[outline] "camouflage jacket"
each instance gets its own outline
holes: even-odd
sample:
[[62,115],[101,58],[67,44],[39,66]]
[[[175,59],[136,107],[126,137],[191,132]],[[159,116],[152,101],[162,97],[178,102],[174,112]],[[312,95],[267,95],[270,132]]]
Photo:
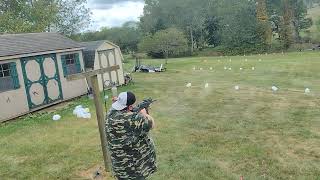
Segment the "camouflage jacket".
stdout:
[[142,179],[146,178],[156,171],[156,156],[155,149],[153,141],[148,132],[149,132],[153,124],[148,119],[141,115],[141,114],[123,111],[118,111],[111,109],[107,116],[106,125],[106,133],[108,141],[108,147],[110,152],[112,164],[113,171],[115,176],[120,180],[125,180]]

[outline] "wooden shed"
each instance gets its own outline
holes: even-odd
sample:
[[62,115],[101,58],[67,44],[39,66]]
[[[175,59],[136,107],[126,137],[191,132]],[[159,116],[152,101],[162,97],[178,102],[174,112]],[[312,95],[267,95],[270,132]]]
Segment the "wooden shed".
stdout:
[[57,103],[86,94],[88,89],[87,83],[85,79],[70,81],[65,76],[82,72],[84,69],[82,50],[84,49],[83,45],[56,33],[29,33],[25,34],[1,35],[0,38],[0,122],[2,122],[51,105]]
[[120,48],[116,45],[108,41],[104,40],[105,41],[100,41],[84,42],[83,45],[85,46],[84,53],[84,57],[85,67],[87,71],[90,70],[95,70],[112,66],[119,65],[120,69],[116,71],[114,71],[107,73],[98,75],[98,78],[100,91],[103,91],[104,86],[109,86],[111,82],[112,83],[116,83],[116,85],[123,85],[124,83],[124,72],[122,64],[123,60],[123,57]]

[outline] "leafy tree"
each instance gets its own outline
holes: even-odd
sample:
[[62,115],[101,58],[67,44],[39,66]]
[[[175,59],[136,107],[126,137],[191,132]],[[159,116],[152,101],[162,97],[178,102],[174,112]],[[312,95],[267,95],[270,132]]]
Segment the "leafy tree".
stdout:
[[280,34],[280,39],[284,46],[287,50],[294,41],[294,29],[293,18],[294,18],[293,14],[293,10],[288,0],[283,0],[283,16],[280,27],[281,27]]
[[168,29],[159,31],[153,35],[149,35],[145,36],[139,45],[139,47],[140,51],[145,52],[146,52],[150,55],[161,55],[161,56],[166,58],[166,59],[170,56],[175,55],[179,55],[186,52],[188,46],[187,45],[187,40],[185,37],[184,33],[175,28],[170,28]]
[[307,5],[306,7],[307,2],[303,0],[268,0],[267,3],[268,7],[268,11],[272,25],[274,33],[279,34],[279,40],[281,41],[285,48],[288,48],[292,43],[296,42],[300,42],[300,32],[305,29],[308,29],[312,24],[312,20],[309,18],[307,18]]
[[2,0],[0,3],[0,32],[5,33],[12,33],[35,32],[40,32],[57,31],[61,33],[66,35],[70,35],[76,32],[85,27],[89,24],[90,20],[90,15],[89,10],[84,6],[87,0]]
[[53,29],[58,32],[69,36],[78,32],[81,30],[85,29],[89,25],[91,20],[90,17],[90,13],[89,9],[85,7],[87,0],[57,0],[57,5],[59,9],[58,13],[56,15],[56,21],[53,22]]
[[99,31],[82,33],[72,37],[74,39],[80,41],[92,41],[103,40],[107,40],[111,41],[116,44],[119,45],[122,50],[123,51],[127,53],[134,52],[138,51],[138,44],[142,38],[142,34],[137,23],[135,22],[125,22],[122,27],[117,27],[109,28],[105,27],[103,28]]
[[293,23],[295,34],[295,39],[296,41],[300,41],[300,31],[304,29],[307,29],[312,26],[312,20],[311,18],[307,18],[307,8],[305,5],[303,0],[291,0],[289,3],[291,4],[293,11]]
[[177,28],[184,31],[188,36],[190,47],[190,51],[193,52],[194,47],[197,46],[197,47],[202,46],[205,44],[204,38],[205,34],[204,27],[205,23],[206,9],[209,1],[205,0],[201,1],[187,0],[174,0],[176,1],[168,0],[146,0],[145,3],[144,14],[141,18],[141,27],[145,34],[149,33],[153,34],[157,31],[172,27]]
[[208,16],[205,21],[205,25],[204,23],[205,29],[205,33],[206,31],[205,37],[207,41],[208,45],[217,46],[221,43],[221,37],[219,36],[220,22],[222,20],[215,16]]
[[0,32],[12,33],[29,32],[38,32],[47,31],[52,22],[55,21],[55,15],[58,11],[56,4],[49,0],[29,1],[31,0],[4,0],[0,2]]
[[220,29],[219,34],[221,38],[221,44],[227,52],[235,54],[248,52],[256,50],[264,49],[264,45],[265,45],[263,36],[258,31],[258,21],[256,17],[256,13],[255,2],[247,1],[230,0],[222,2],[219,6],[219,10],[218,14],[221,19]]
[[269,18],[267,12],[266,0],[257,0],[256,5],[256,10],[258,23],[259,25],[258,30],[263,38],[265,43],[269,45],[271,44],[272,36],[272,31],[271,26],[269,22]]

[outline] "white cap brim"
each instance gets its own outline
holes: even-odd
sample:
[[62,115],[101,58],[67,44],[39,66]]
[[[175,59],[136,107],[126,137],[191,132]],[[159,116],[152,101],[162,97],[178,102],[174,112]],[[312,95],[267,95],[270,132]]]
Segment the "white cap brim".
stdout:
[[119,111],[125,109],[127,106],[120,104],[117,100],[116,102],[112,104],[112,108]]

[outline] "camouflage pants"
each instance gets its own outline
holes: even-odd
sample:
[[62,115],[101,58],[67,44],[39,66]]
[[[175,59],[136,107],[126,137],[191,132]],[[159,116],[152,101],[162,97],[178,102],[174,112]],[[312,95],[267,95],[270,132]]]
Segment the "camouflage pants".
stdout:
[[[143,177],[139,177],[134,180],[147,180]],[[119,180],[125,180],[127,179],[116,178]]]

